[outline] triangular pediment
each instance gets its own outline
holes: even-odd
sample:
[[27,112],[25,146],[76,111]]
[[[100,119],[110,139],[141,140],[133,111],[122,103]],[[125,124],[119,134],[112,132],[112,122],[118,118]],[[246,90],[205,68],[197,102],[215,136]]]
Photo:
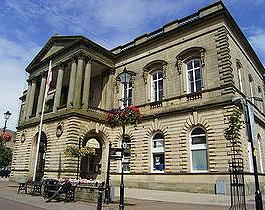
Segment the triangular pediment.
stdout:
[[80,40],[83,37],[79,36],[54,36],[49,39],[49,40],[39,52],[37,55],[28,66],[25,70],[29,69],[36,64],[46,59],[52,55],[57,53],[61,50],[68,47],[69,46]]
[[43,57],[41,60],[47,59],[46,58],[60,50],[66,46],[62,44],[60,45],[56,44],[58,45],[51,46],[51,47]]
[[70,49],[71,51],[75,48],[77,49],[81,49],[80,47],[92,53],[95,53],[99,55],[105,56],[109,59],[114,59],[114,54],[97,44],[93,42],[82,36],[58,36],[58,35],[50,38],[49,40],[32,61],[27,67],[26,70],[29,73],[36,70],[37,67],[42,65],[45,64],[46,66],[49,61],[49,60],[53,60],[57,57],[63,54],[68,52]]

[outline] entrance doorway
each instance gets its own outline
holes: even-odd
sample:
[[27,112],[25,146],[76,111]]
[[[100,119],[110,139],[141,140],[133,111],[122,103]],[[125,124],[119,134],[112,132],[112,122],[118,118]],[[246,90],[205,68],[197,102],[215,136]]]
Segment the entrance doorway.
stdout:
[[101,168],[102,150],[102,146],[100,143],[99,139],[96,137],[87,137],[89,138],[85,138],[83,142],[83,147],[84,147],[88,148],[89,154],[87,154],[81,158],[81,175],[80,173],[81,178],[92,179],[96,179],[97,177],[101,172]]
[[[45,133],[43,132],[41,132],[41,137],[39,146],[39,150],[37,164],[36,176],[36,180],[42,179],[42,178],[44,175],[45,162],[47,146],[47,138]],[[36,145],[37,147],[37,142],[38,132],[36,135]]]

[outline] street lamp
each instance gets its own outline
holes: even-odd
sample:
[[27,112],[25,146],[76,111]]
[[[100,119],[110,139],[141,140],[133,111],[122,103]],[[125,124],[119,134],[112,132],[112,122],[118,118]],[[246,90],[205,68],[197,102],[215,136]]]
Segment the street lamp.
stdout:
[[[123,181],[124,171],[123,161],[124,155],[124,147],[125,141],[124,143],[125,137],[125,126],[126,125],[122,124],[122,131],[123,129],[122,136],[121,153],[122,162],[121,167],[121,174],[120,191],[120,196],[119,209],[122,210],[124,209],[124,179]],[[132,77],[128,72],[126,68],[124,68],[123,72],[118,75],[118,80],[123,84],[124,88],[124,95],[122,100],[124,109],[126,107],[128,98],[126,96],[126,87],[129,82],[130,82]]]
[[4,123],[3,133],[4,133],[7,127],[6,125],[9,118],[10,118],[11,114],[9,111],[8,111],[4,113],[5,125]]
[[249,105],[249,100],[252,99],[259,101],[263,101],[261,97],[251,96],[247,96],[244,102],[242,99],[243,98],[236,98],[232,100],[234,101],[238,101],[238,100],[244,105],[246,123],[248,136],[248,140],[251,144],[252,157],[254,174],[255,186],[255,198],[256,210],[263,210],[262,197],[259,187],[259,183],[257,167],[256,154],[256,150],[254,146],[253,139],[252,130],[252,126],[254,122],[253,116],[252,118],[253,113],[250,113],[249,107],[250,109],[250,106],[252,110],[252,107],[250,103]]

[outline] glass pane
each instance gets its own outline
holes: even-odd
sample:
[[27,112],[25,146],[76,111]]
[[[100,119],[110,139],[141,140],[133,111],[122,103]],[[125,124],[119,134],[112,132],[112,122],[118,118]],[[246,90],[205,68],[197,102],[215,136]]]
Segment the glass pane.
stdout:
[[159,99],[157,100],[161,101],[163,97],[163,89],[160,89],[159,92]]
[[162,139],[158,140],[154,140],[153,143],[153,148],[163,148],[164,146],[164,140]]
[[152,138],[155,139],[164,139],[164,135],[161,133],[156,133],[154,137]]
[[206,150],[193,150],[192,153],[192,169],[195,170],[208,170],[207,155],[207,154]]
[[190,69],[192,69],[192,61],[191,61],[187,63],[187,67],[188,71]]
[[157,80],[157,73],[154,73],[153,76],[153,80]]
[[205,134],[205,132],[202,128],[198,127],[196,128],[192,131],[191,135],[194,135]]
[[163,89],[163,80],[159,80],[158,82],[158,86],[159,90]]
[[162,153],[154,153],[153,156],[153,171],[164,171],[164,166],[165,168],[164,161],[164,153],[160,154]]
[[195,61],[194,59],[194,67],[197,68],[195,67],[200,67],[200,61],[196,59]]
[[197,92],[201,90],[201,80],[197,80],[199,81],[196,81],[196,90]]
[[192,137],[192,142],[193,146],[195,144],[206,144],[206,136],[195,136],[197,137]]
[[195,72],[195,80],[201,79],[201,73],[200,69],[196,69]]
[[127,102],[129,102],[127,104],[128,106],[132,105],[132,98],[129,98]]
[[191,82],[190,85],[190,92],[194,92],[194,82]]
[[189,71],[188,74],[188,79],[189,81],[193,81],[194,80],[193,77],[193,71]]
[[123,163],[123,168],[124,172],[129,172],[130,170],[130,163]]
[[154,89],[154,91],[157,91],[157,87],[158,85],[156,80],[153,85]]
[[158,78],[163,78],[163,73],[162,72],[158,72]]

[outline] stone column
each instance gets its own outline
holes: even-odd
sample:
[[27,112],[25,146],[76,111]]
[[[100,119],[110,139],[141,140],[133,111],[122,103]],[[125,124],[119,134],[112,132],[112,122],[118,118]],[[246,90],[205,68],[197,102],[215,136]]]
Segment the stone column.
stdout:
[[22,118],[22,122],[23,121],[26,119],[28,110],[28,104],[30,96],[31,88],[32,85],[31,80],[27,80],[28,84],[28,87],[26,95],[25,105],[23,114]]
[[78,58],[77,70],[76,75],[75,85],[74,92],[75,92],[74,97],[74,107],[75,109],[80,108],[81,100],[81,96],[82,80],[83,72],[84,60],[83,56],[80,55]]
[[56,85],[55,99],[54,100],[53,112],[57,111],[57,109],[58,109],[60,105],[61,95],[62,85],[63,79],[63,75],[64,67],[62,63],[59,67],[57,80]]
[[82,107],[85,111],[88,107],[89,97],[90,86],[91,74],[91,70],[92,62],[93,61],[89,60],[88,61],[85,68],[84,85],[83,90],[82,103],[83,105]]
[[40,116],[42,109],[44,97],[45,92],[46,80],[46,73],[43,71],[41,74],[41,83],[39,95],[38,99],[37,110],[37,116]]
[[32,84],[29,98],[28,103],[27,118],[28,120],[29,118],[30,117],[32,113],[34,100],[36,89],[36,78],[33,78],[32,80]]
[[74,58],[72,58],[71,73],[70,72],[69,88],[67,102],[67,109],[72,108],[73,104],[74,96],[75,85],[76,75],[76,66],[77,68],[76,62]]

